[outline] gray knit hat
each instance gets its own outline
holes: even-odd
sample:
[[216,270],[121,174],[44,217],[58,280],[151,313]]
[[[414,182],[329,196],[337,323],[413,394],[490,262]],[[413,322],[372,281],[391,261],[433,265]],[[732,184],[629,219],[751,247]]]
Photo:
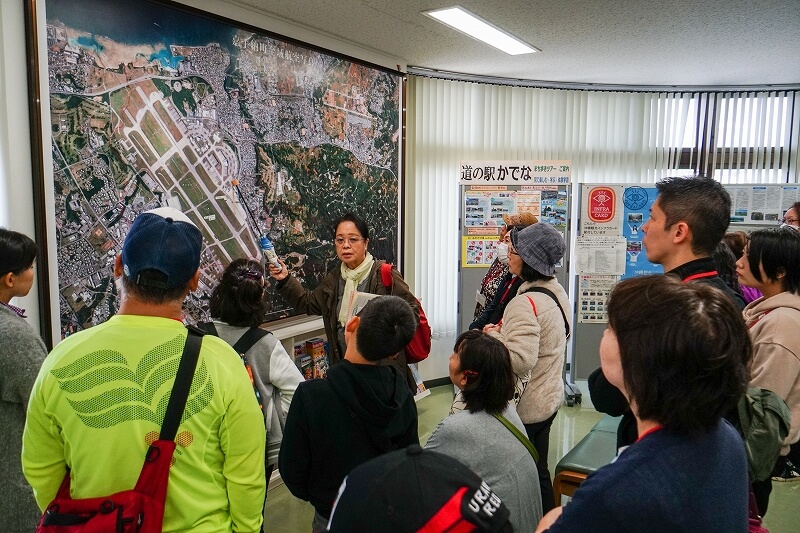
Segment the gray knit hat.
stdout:
[[564,256],[566,246],[563,238],[560,233],[549,224],[540,222],[529,226],[521,230],[515,228],[511,233],[511,240],[512,244],[524,263],[545,276],[553,276],[555,272],[555,266]]

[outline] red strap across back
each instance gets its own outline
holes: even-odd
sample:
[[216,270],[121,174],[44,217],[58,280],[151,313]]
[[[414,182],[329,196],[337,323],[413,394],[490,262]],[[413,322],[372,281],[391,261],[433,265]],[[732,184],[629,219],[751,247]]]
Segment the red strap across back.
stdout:
[[665,427],[661,424],[658,425],[653,427],[644,432],[644,433],[637,438],[636,442],[638,442],[647,436]]

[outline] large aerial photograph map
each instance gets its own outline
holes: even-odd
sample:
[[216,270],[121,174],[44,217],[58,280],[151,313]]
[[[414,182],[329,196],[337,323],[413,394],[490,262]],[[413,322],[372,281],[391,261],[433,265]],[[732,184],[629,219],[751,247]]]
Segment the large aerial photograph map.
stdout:
[[[365,218],[370,226],[370,249],[375,257],[394,262],[397,256],[399,191],[400,76],[308,48],[224,21],[147,0],[46,0],[48,74],[55,197],[61,336],[106,321],[118,308],[118,294],[113,275],[113,261],[135,216],[158,206],[172,206],[185,212],[202,231],[206,245],[201,262],[201,285],[185,305],[189,320],[207,319],[207,298],[226,265],[236,257],[260,257],[259,235],[267,234],[294,274],[311,289],[336,262],[331,224],[335,218],[350,210]],[[271,292],[269,320],[297,315],[284,301]]]

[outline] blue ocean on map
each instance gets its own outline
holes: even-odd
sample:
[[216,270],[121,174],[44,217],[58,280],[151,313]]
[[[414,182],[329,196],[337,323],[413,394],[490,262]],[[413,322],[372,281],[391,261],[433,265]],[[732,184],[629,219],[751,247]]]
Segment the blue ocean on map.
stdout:
[[176,67],[180,57],[173,57],[168,49],[169,45],[201,46],[216,42],[230,52],[236,52],[231,47],[232,36],[236,32],[235,28],[210,19],[145,0],[47,0],[46,5],[46,16],[48,23],[60,22],[76,30],[90,32],[92,37],[79,37],[76,44],[99,52],[103,47],[95,40],[95,36],[106,36],[126,45],[146,44],[150,45],[163,44],[167,46],[149,59],[159,59],[164,66]]
[[155,53],[150,55],[149,60],[157,60],[161,62],[162,66],[177,69],[180,61],[184,59],[184,56],[173,56],[169,49],[163,49]]
[[76,38],[74,43],[70,43],[86,48],[89,48],[93,50],[97,53],[103,52],[104,48],[95,38],[93,34],[88,37],[84,36],[80,36]]

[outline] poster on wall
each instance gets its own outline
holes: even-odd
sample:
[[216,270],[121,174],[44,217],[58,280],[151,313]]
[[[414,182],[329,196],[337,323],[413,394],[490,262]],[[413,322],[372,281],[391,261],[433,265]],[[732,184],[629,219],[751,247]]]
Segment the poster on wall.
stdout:
[[[200,289],[190,296],[185,309],[190,319],[205,319],[208,295],[225,266],[236,257],[259,257],[258,236],[265,233],[305,287],[312,289],[337,262],[330,225],[335,218],[351,210],[365,218],[370,228],[370,250],[375,257],[397,263],[399,248],[399,158],[401,77],[394,73],[313,49],[246,25],[173,4],[141,0],[47,0],[46,27],[50,120],[52,142],[59,297],[62,336],[104,321],[117,311],[118,298],[111,267],[133,219],[144,210],[167,205],[183,210],[201,230],[206,246],[202,256]],[[268,321],[298,314],[276,294],[270,294]]]
[[567,190],[542,190],[541,194],[539,220],[546,223],[556,226],[565,226],[567,218]]
[[633,185],[583,185],[581,195],[581,222],[576,247],[580,288],[577,299],[578,311],[577,320],[582,323],[601,323],[606,321],[604,303],[611,288],[620,279],[642,275],[663,273],[663,267],[648,261],[644,244],[643,226],[649,218],[651,208],[656,199],[657,191],[656,187],[645,187]]
[[748,185],[742,186],[728,185],[724,187],[731,196],[732,204],[731,222],[752,225],[775,226],[782,220],[784,212],[790,208],[794,202],[800,200],[800,188],[796,185],[788,185],[777,187],[773,185]]
[[656,187],[625,186],[623,191],[622,234],[626,241],[626,257],[625,270],[621,279],[643,275],[663,273],[663,268],[648,261],[643,245],[643,234],[642,227],[649,217],[650,210],[657,196],[657,191]]
[[571,180],[571,162],[567,160],[545,160],[491,161],[461,161],[460,168],[460,185],[494,184],[517,185],[568,185]]
[[497,251],[498,237],[494,236],[464,236],[462,239],[462,266],[467,267],[489,267],[495,260]]
[[581,275],[579,278],[578,297],[578,323],[604,323],[608,321],[606,305],[610,293],[614,286],[618,281],[620,277],[613,275]]
[[516,192],[505,190],[484,191],[480,190],[470,190],[464,195],[464,226],[469,227],[489,227],[494,228],[503,226],[503,215],[508,215],[516,212]]
[[[467,268],[487,268],[494,262],[498,237],[505,224],[504,216],[527,212],[536,216],[540,222],[551,224],[563,232],[566,228],[569,203],[568,185],[494,184],[488,185],[474,183],[462,188],[462,200],[463,232],[461,244],[461,266]],[[550,162],[533,161],[529,165],[525,162],[512,162],[492,163],[496,168],[505,167],[520,168],[524,167],[556,169]],[[540,179],[554,183],[565,178],[562,173],[556,172],[554,176]],[[464,162],[462,168],[477,165],[484,169],[491,167],[489,163]],[[559,168],[569,168],[568,162],[557,162],[566,163]]]

